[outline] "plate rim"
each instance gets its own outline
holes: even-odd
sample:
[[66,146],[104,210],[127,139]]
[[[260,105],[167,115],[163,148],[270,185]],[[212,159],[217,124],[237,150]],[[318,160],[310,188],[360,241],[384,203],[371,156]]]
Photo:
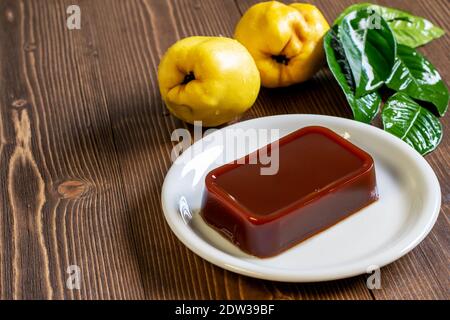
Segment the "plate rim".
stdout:
[[[424,222],[420,233],[416,234],[405,244],[401,246],[397,243],[386,250],[379,253],[373,258],[362,259],[357,263],[345,263],[331,268],[327,267],[314,268],[314,270],[303,270],[299,273],[294,269],[275,269],[271,267],[253,264],[222,251],[198,236],[191,228],[176,221],[165,207],[168,181],[175,171],[178,164],[174,161],[166,174],[161,191],[161,205],[165,219],[174,235],[188,248],[200,257],[217,266],[236,273],[252,277],[266,280],[288,282],[317,282],[341,279],[367,273],[367,266],[374,265],[381,267],[393,262],[405,255],[418,245],[430,232],[438,217],[441,205],[441,189],[435,173],[427,161],[416,151],[402,140],[377,127],[349,119],[325,115],[307,114],[289,114],[285,115],[276,115],[251,119],[233,124],[218,130],[240,127],[244,124],[248,126],[253,122],[269,121],[273,122],[285,118],[306,118],[302,120],[314,119],[318,121],[325,119],[324,127],[331,122],[340,123],[344,126],[359,127],[372,131],[376,134],[383,136],[410,156],[422,169],[427,186],[432,186],[429,193],[437,195],[427,199],[430,203],[426,208],[431,207],[428,219]],[[190,232],[183,232],[177,224],[179,224]],[[367,260],[377,260],[370,263],[363,262]],[[194,144],[189,147],[194,148]]]

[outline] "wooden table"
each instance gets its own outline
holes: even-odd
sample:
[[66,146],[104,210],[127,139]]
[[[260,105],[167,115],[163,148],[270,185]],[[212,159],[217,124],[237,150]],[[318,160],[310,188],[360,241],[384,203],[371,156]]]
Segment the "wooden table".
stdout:
[[[0,299],[212,299],[450,299],[449,251],[450,245],[449,228],[450,188],[449,181],[450,115],[443,118],[445,137],[439,148],[426,158],[437,174],[442,187],[442,207],[438,221],[427,238],[409,254],[381,270],[382,289],[370,291],[366,286],[366,276],[315,284],[288,284],[258,280],[235,274],[214,266],[189,251],[171,232],[163,217],[160,202],[161,184],[170,165],[171,134],[174,129],[187,126],[167,113],[159,95],[156,72],[160,58],[167,48],[178,39],[192,35],[232,35],[235,25],[244,11],[255,1],[249,0],[88,0],[1,0],[0,5]],[[328,70],[324,69],[312,81],[285,89],[263,90],[254,106],[243,119],[289,113],[308,113],[351,117],[345,98]],[[378,2],[407,10],[427,18],[450,31],[449,6],[448,1],[392,1]],[[450,82],[450,43],[447,35],[420,49],[436,66],[445,80]],[[330,22],[353,1],[314,1]],[[77,3],[81,9],[81,30],[68,30],[66,26],[67,6]],[[76,264],[81,268],[81,289],[72,291],[66,287],[67,267]]]

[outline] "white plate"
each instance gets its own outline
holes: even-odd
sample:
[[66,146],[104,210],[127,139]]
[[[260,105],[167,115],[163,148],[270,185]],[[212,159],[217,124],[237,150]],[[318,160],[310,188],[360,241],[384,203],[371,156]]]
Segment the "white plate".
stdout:
[[[162,189],[162,206],[166,220],[175,234],[189,249],[210,262],[231,271],[253,277],[271,280],[293,282],[307,282],[337,279],[363,274],[375,267],[381,267],[401,257],[420,243],[433,227],[439,212],[441,200],[440,186],[434,172],[423,157],[401,140],[375,127],[343,118],[315,115],[282,115],[255,119],[235,124],[207,136],[208,144],[203,141],[203,151],[192,153],[198,142],[178,157],[167,174]],[[210,170],[226,162],[221,156],[229,141],[214,138],[223,133],[224,129],[280,129],[280,137],[300,128],[312,125],[320,125],[335,131],[372,155],[374,160],[380,200],[323,232],[272,258],[262,259],[247,255],[226,240],[204,222],[198,214],[205,185],[204,178]],[[253,150],[240,150],[236,157],[240,157]],[[255,148],[259,148],[267,143],[261,142]]]

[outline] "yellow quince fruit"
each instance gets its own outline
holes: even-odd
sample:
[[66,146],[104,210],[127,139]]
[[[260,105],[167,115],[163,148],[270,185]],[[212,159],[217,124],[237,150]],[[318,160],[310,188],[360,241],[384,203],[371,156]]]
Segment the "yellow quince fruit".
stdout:
[[254,104],[260,89],[260,78],[258,70],[252,57],[244,46],[234,39],[223,37],[212,37],[196,36],[182,39],[170,47],[164,55],[159,65],[158,72],[158,78],[161,95],[171,113],[180,119],[189,123],[196,121],[202,121],[202,125],[208,127],[220,125],[230,121],[247,110]]
[[266,87],[282,87],[305,81],[312,77],[320,68],[324,60],[324,54],[322,42],[323,37],[329,29],[329,25],[323,15],[314,5],[301,3],[286,5],[276,1],[259,3],[249,8],[240,20],[235,29],[235,38],[247,48],[253,57],[260,72],[262,85]]

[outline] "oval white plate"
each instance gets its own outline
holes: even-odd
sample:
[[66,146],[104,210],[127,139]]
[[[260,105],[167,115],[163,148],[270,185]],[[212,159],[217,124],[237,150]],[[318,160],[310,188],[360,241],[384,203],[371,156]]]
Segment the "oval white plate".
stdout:
[[[175,234],[189,249],[210,262],[228,270],[252,277],[278,281],[297,282],[323,281],[343,278],[365,273],[376,267],[381,267],[403,256],[421,242],[434,225],[439,212],[441,200],[440,186],[434,172],[423,157],[401,140],[375,127],[343,118],[315,115],[282,115],[255,119],[238,123],[207,136],[208,142],[203,141],[203,148],[199,148],[199,141],[179,156],[167,174],[162,189],[162,206],[166,220]],[[300,128],[311,125],[320,125],[335,131],[372,155],[374,160],[380,199],[375,203],[353,215],[329,229],[272,258],[262,259],[245,254],[204,223],[198,213],[204,188],[204,176],[212,169],[227,162],[221,156],[229,141],[221,139],[213,139],[228,129],[280,129],[280,137]],[[241,150],[235,157],[240,157],[253,150]],[[256,148],[261,147],[267,143],[261,142]]]

